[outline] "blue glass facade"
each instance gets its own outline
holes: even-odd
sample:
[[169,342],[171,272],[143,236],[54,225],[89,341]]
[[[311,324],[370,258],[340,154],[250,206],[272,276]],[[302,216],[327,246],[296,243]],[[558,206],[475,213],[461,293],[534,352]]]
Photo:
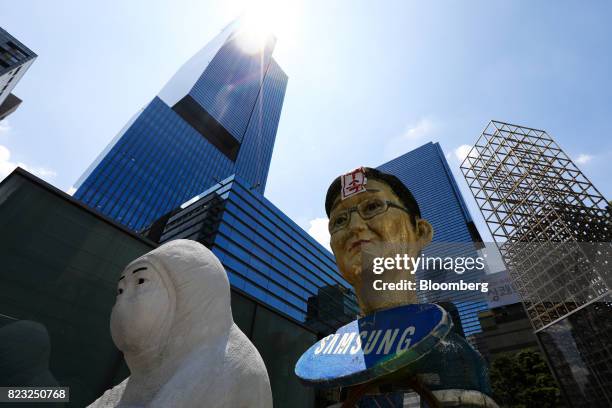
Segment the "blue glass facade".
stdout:
[[239,47],[240,34],[232,24],[181,68],[159,95],[131,120],[82,177],[74,197],[133,230],[139,230],[217,182],[235,173],[242,175],[246,184],[263,193],[265,186],[288,78],[271,56],[276,41],[271,36],[259,52],[250,55]]
[[[155,241],[163,242],[180,238],[193,239],[207,244],[219,258],[227,270],[232,287],[245,292],[256,299],[306,325],[317,320],[315,331],[324,332],[354,318],[358,311],[354,297],[347,284],[337,271],[335,261],[331,253],[324,248],[262,195],[252,189],[242,179],[232,176],[205,192],[193,203],[161,219],[146,233]],[[325,312],[317,310],[317,305],[326,304]],[[320,319],[330,327],[322,329]],[[151,233],[157,229],[157,237]]]
[[[378,167],[379,170],[395,175],[410,189],[419,205],[423,218],[430,222],[434,230],[433,243],[470,243],[482,240],[477,231],[441,148],[439,144],[430,142],[390,161]],[[437,299],[433,293],[420,294],[426,296],[428,301],[451,300],[457,307],[466,336],[481,331],[478,315],[479,311],[488,310],[484,296],[481,300],[474,299],[474,292],[465,292],[465,299],[459,294],[450,299]],[[481,281],[480,277],[471,276],[472,281]]]
[[[287,82],[287,77],[278,64],[272,59],[268,67],[263,86],[255,104],[241,147],[236,165],[236,173],[258,192],[264,192],[273,151],[275,137],[280,119],[281,110]],[[270,105],[278,106],[278,109],[270,109]]]
[[175,208],[187,199],[201,192],[204,186],[212,184],[213,177],[228,177],[233,167],[233,163],[183,120],[159,98],[155,98],[144,110],[75,193],[75,197],[113,219],[132,229],[138,229],[162,214]]
[[242,40],[240,33],[236,33],[229,38],[216,54],[207,68],[196,82],[188,94],[222,125],[226,128],[229,133],[240,142],[245,134],[248,125],[265,76],[272,59],[272,53],[275,43],[274,37],[270,37],[263,47],[262,52],[254,56],[245,54],[240,44]]

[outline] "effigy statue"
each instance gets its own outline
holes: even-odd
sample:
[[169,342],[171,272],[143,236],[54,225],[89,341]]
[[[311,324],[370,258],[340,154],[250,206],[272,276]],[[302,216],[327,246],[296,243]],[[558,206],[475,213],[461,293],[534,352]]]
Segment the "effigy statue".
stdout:
[[167,407],[272,408],[272,396],[266,368],[256,348],[235,324],[231,313],[229,281],[226,272],[217,257],[202,244],[188,240],[176,240],[165,244],[130,263],[119,278],[116,302],[111,313],[111,332],[113,341],[123,353],[131,374],[124,382],[108,391],[90,407]]
[[[296,365],[296,374],[306,384],[322,388],[340,386],[348,390],[347,396],[341,407],[370,407],[385,406],[402,407],[410,392],[419,393],[422,407],[498,407],[490,397],[491,391],[484,359],[459,335],[452,330],[452,319],[443,308],[435,304],[418,304],[415,290],[414,265],[406,262],[400,268],[390,261],[383,275],[373,267],[376,259],[394,259],[400,261],[416,258],[433,238],[433,228],[421,215],[418,204],[406,186],[394,176],[369,168],[361,168],[336,179],[328,189],[325,206],[328,217],[332,249],[342,276],[353,286],[363,317],[340,328],[334,333],[322,339],[304,353]],[[383,290],[401,285],[414,290]]]
[[0,382],[3,386],[20,387],[58,387],[59,383],[55,378],[49,368],[49,363],[51,348],[51,344],[48,331],[44,325],[38,322],[26,320],[17,320],[0,327]]

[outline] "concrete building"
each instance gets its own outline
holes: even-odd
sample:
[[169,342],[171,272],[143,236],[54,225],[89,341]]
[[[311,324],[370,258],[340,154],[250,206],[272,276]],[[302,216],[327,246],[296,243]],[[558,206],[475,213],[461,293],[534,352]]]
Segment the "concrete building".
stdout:
[[37,55],[5,30],[0,27],[0,120],[4,119],[18,108],[22,101],[12,93],[13,89],[37,57]]
[[480,312],[478,316],[482,330],[482,332],[476,335],[476,344],[479,351],[490,364],[497,356],[507,353],[515,353],[524,349],[531,349],[539,351],[538,343],[528,318],[521,303],[515,303]]

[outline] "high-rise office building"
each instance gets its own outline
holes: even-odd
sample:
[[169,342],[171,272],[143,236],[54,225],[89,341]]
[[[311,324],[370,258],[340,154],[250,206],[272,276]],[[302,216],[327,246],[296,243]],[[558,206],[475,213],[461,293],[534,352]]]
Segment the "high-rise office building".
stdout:
[[208,246],[219,258],[226,269],[232,287],[246,293],[266,305],[308,326],[312,330],[322,333],[328,333],[354,319],[358,312],[356,300],[349,285],[337,271],[335,261],[331,253],[323,247],[260,193],[251,189],[242,179],[234,175],[217,183],[184,206],[166,214],[144,231],[144,235],[159,243],[181,238],[196,240]]
[[36,54],[0,27],[0,120],[2,120],[17,109],[22,100],[11,93],[15,86],[36,58]]
[[288,77],[272,57],[276,39],[271,34],[254,50],[243,47],[250,34],[241,30],[240,20],[227,27],[183,66],[153,100],[141,111],[135,115],[82,176],[77,184],[75,198],[133,230],[139,230],[221,180],[233,174],[239,174],[254,191],[264,191]]
[[[467,252],[474,248],[474,244],[482,241],[473,221],[439,144],[431,142],[404,154],[378,167],[379,170],[395,175],[410,189],[418,203],[423,218],[430,222],[434,231],[432,246],[437,246],[438,250]],[[452,301],[458,309],[463,330],[466,336],[481,331],[477,313],[488,308],[484,296],[474,291],[454,292],[450,296],[440,291],[426,293],[419,293],[420,300],[429,302]],[[483,276],[476,271],[459,276],[453,272],[427,271],[427,277],[418,270],[417,279],[432,279],[438,281],[453,281],[459,278],[481,281]]]
[[[142,233],[152,240],[161,243],[177,239],[189,239],[198,241],[209,247],[222,263],[228,275],[231,286],[236,296],[232,308],[236,322],[242,328],[255,326],[255,332],[244,329],[246,334],[255,333],[252,337],[266,364],[270,378],[275,402],[278,406],[314,407],[313,389],[300,384],[293,372],[295,363],[303,351],[314,343],[315,338],[331,332],[354,319],[360,311],[350,285],[338,274],[333,255],[262,195],[237,176],[233,175],[215,184],[180,207],[161,217]],[[250,305],[243,305],[242,297],[250,299]]]
[[491,120],[467,156],[461,168],[493,237],[497,242],[536,335],[570,407],[612,407],[612,280],[609,266],[612,262],[610,211],[609,203],[551,137],[545,131]]
[[482,356],[490,363],[500,356],[509,353],[514,354],[525,349],[529,349],[539,352],[538,344],[526,314],[520,302],[493,308],[489,310],[480,312],[479,316],[482,332],[476,335],[476,341],[477,347]]

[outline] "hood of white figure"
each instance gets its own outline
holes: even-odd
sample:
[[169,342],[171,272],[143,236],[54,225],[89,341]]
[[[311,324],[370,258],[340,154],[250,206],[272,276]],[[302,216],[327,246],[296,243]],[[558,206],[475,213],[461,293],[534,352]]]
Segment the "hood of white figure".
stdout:
[[201,344],[215,344],[227,336],[233,322],[230,299],[230,287],[226,272],[217,257],[208,249],[200,243],[189,240],[176,240],[165,244],[130,263],[124,270],[124,276],[131,277],[132,272],[146,267],[149,278],[159,276],[160,280],[148,291],[143,291],[139,294],[122,293],[131,297],[122,298],[119,294],[111,316],[111,333],[116,344],[125,354],[142,352],[137,348],[156,349],[165,356],[179,358]]

